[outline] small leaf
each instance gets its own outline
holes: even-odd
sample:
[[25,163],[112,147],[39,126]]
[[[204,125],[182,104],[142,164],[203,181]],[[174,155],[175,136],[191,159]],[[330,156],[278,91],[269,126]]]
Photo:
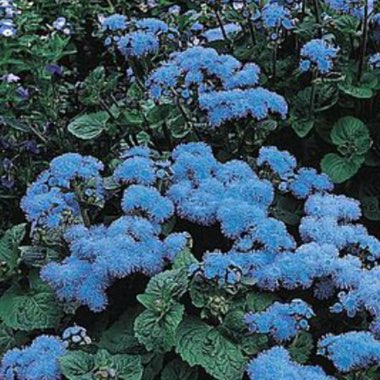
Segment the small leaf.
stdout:
[[333,182],[337,183],[341,183],[351,178],[357,173],[361,166],[364,161],[364,156],[354,156],[350,158],[346,158],[334,153],[330,153],[325,155],[321,162],[321,167],[323,172],[327,174]]
[[100,112],[83,115],[73,120],[68,126],[68,131],[76,137],[81,139],[86,140],[92,139],[98,137],[106,128],[107,120],[108,122],[110,115],[106,112],[102,111]]
[[289,350],[291,356],[293,360],[301,364],[306,363],[310,356],[314,346],[312,337],[310,333],[304,332],[300,332],[296,337],[290,345]]
[[365,125],[361,120],[351,116],[347,116],[339,119],[335,124],[331,132],[331,138],[333,143],[338,146],[347,146],[347,150],[351,146],[355,148],[355,154],[365,154],[369,149],[371,145],[371,141],[368,129]]
[[26,228],[26,224],[21,224],[13,227],[5,232],[3,236],[0,240],[0,280],[4,279],[15,273],[15,269],[17,268],[17,262],[19,257],[18,248],[25,235]]
[[187,269],[191,265],[195,263],[198,263],[197,259],[194,257],[189,248],[185,248],[185,249],[178,253],[175,258],[173,264],[173,269],[179,269],[183,268]]
[[312,129],[314,125],[314,120],[296,120],[291,123],[291,127],[300,138],[304,138]]

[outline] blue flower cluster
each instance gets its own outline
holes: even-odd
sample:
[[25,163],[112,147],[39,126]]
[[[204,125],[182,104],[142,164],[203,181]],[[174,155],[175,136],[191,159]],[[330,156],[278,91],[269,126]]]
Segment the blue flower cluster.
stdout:
[[178,52],[171,54],[170,59],[162,64],[159,68],[152,73],[147,82],[151,95],[155,100],[159,100],[163,96],[173,96],[173,90],[185,97],[191,96],[192,92],[196,94],[220,89],[229,90],[244,87],[250,87],[254,86],[258,83],[260,70],[256,64],[248,64],[244,65],[231,55],[224,55],[211,48],[204,48],[199,46],[190,48],[182,52]]
[[310,305],[299,299],[294,299],[289,303],[285,304],[278,302],[273,303],[269,308],[262,312],[254,313],[248,313],[245,317],[245,322],[251,332],[256,333],[270,334],[276,342],[283,342],[295,337],[300,330],[309,330],[309,325],[308,320],[315,315]]
[[289,353],[284,347],[276,346],[271,349],[260,354],[249,363],[247,371],[251,380],[292,380],[333,380],[333,378],[326,375],[320,366],[304,366],[292,361]]
[[301,59],[299,67],[302,72],[312,71],[314,70],[318,73],[323,75],[329,73],[333,68],[333,63],[334,59],[336,59],[339,48],[335,48],[323,39],[313,39],[304,45],[301,50]]
[[160,46],[160,38],[164,37],[173,38],[177,31],[168,26],[165,22],[155,18],[135,19],[127,20],[126,17],[120,14],[114,14],[101,20],[101,31],[106,34],[105,45],[108,46],[115,44],[120,52],[126,57],[140,58],[148,55],[158,53]]
[[282,5],[276,2],[271,2],[263,6],[261,10],[256,11],[252,18],[253,21],[257,28],[263,27],[267,33],[270,41],[275,42],[279,42],[285,32],[293,29],[295,24],[290,11]]
[[57,380],[61,379],[61,373],[59,363],[59,359],[66,353],[65,343],[58,338],[51,336],[42,335],[34,339],[31,345],[22,349],[13,349],[6,352],[1,361],[0,378],[4,380]]
[[112,15],[107,17],[101,20],[101,26],[102,30],[107,31],[107,30],[113,32],[126,30],[128,24],[126,16],[119,14],[114,14]]
[[0,36],[7,38],[12,37],[17,33],[16,27],[14,21],[15,16],[19,13],[17,6],[13,0],[2,0],[0,3]]
[[[141,184],[153,184],[157,178],[156,174],[150,170],[154,165],[153,161],[148,158],[150,152],[143,148],[134,148],[125,154],[126,160],[117,167],[114,174],[115,178],[126,184],[134,183],[125,190],[122,200],[122,208],[126,215],[116,220],[108,226],[102,225],[87,228],[82,225],[74,226],[67,230],[65,238],[70,247],[71,255],[59,263],[52,262],[46,265],[41,272],[42,279],[46,281],[54,288],[59,299],[66,302],[71,302],[78,305],[87,305],[92,311],[101,311],[107,306],[106,289],[117,279],[121,279],[135,272],[141,272],[147,275],[152,275],[162,271],[166,261],[172,261],[177,253],[185,247],[188,239],[186,233],[173,233],[162,239],[162,229],[160,225],[174,214],[174,205],[168,198],[164,196],[154,187]],[[131,165],[135,167],[131,172]],[[148,166],[148,177],[146,170]]]
[[380,362],[380,341],[376,340],[372,334],[368,332],[354,332],[354,331],[339,335],[334,335],[330,334],[322,338],[318,343],[318,354],[328,357],[334,364],[337,369],[342,372],[347,372],[360,369],[367,368],[373,365],[379,366]]
[[276,93],[260,87],[258,88],[244,90],[216,91],[200,94],[199,99],[199,107],[207,112],[209,123],[213,126],[219,126],[227,121],[250,117],[256,120],[262,120],[267,118],[271,112],[279,114],[282,118],[286,118],[288,110],[288,105],[284,98]]
[[182,52],[172,54],[169,61],[165,62],[162,66],[152,73],[147,82],[152,98],[158,100],[163,97],[179,97],[187,103],[191,103],[194,99],[198,99],[200,107],[206,111],[211,126],[218,126],[226,121],[251,116],[259,120],[267,117],[270,112],[278,113],[284,118],[287,113],[287,104],[282,96],[262,88],[252,88],[258,84],[260,71],[259,67],[252,63],[243,65],[232,56],[219,54],[212,48],[194,47]]
[[275,147],[269,146],[260,148],[257,164],[267,170],[271,175],[272,182],[278,183],[278,189],[282,192],[291,192],[297,199],[305,199],[310,195],[316,192],[320,192],[331,191],[333,188],[333,184],[326,174],[318,174],[316,170],[312,168],[306,168],[304,167],[297,170],[297,160],[288,152],[284,151],[280,151]]
[[357,17],[361,17],[364,3],[362,0],[325,0],[326,4],[333,10],[338,13],[345,14],[351,14]]
[[104,201],[104,195],[103,180],[99,172],[103,170],[103,164],[95,158],[74,153],[67,153],[52,160],[48,169],[41,173],[37,180],[29,187],[27,192],[21,202],[21,206],[27,218],[32,224],[33,231],[37,228],[53,230],[75,223],[82,222],[80,210],[80,205],[85,205],[90,206],[94,205],[101,206]]

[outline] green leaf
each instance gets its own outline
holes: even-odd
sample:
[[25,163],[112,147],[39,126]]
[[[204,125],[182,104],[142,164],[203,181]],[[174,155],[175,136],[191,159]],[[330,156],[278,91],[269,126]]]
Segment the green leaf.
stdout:
[[92,373],[93,373],[95,366],[95,360],[94,355],[81,351],[68,351],[60,360],[61,371],[65,377],[69,380],[89,380],[93,379]]
[[62,316],[62,307],[57,304],[53,293],[49,286],[39,282],[36,286],[26,290],[22,289],[18,284],[14,284],[4,293],[0,299],[0,317],[6,326],[16,329],[26,331],[30,331],[36,329],[41,329],[54,328],[59,322]]
[[314,347],[313,339],[310,333],[304,332],[300,332],[296,337],[290,345],[289,350],[291,356],[293,360],[301,364],[305,364],[308,360],[311,354]]
[[138,348],[141,347],[137,339],[134,334],[134,323],[135,319],[141,312],[142,307],[137,307],[133,309],[128,309],[128,311],[121,315],[119,319],[110,327],[104,331],[99,342],[98,346],[107,350],[112,354],[133,354],[141,350]]
[[152,278],[150,280],[144,294],[149,297],[141,297],[144,295],[139,295],[137,298],[147,308],[153,311],[160,313],[162,312],[162,308],[167,304],[179,299],[186,291],[188,286],[188,282],[189,282],[186,269],[178,269],[174,270],[171,270],[160,273]]
[[157,315],[157,313],[150,310],[146,310],[136,318],[135,323],[135,335],[140,342],[145,345],[145,346],[148,351],[163,352],[169,351],[175,343],[175,338],[178,326],[181,322],[184,314],[184,306],[178,303],[173,305],[161,315]]
[[104,350],[100,350],[97,354],[92,354],[81,351],[70,351],[60,359],[61,369],[64,376],[69,380],[81,380],[104,379],[110,378],[124,380],[142,380],[143,369],[140,356],[134,355],[112,355]]
[[9,350],[17,346],[21,346],[27,342],[28,338],[27,334],[23,332],[15,332],[10,328],[3,324],[0,324],[0,355]]
[[197,368],[193,368],[178,358],[177,358],[167,364],[163,371],[161,375],[161,380],[198,380],[198,372]]
[[15,269],[17,268],[17,262],[19,257],[18,248],[25,235],[26,229],[26,224],[21,224],[13,227],[5,232],[3,236],[0,240],[0,280],[7,278],[15,273]]
[[364,87],[355,86],[346,82],[342,83],[338,84],[340,90],[346,94],[355,98],[360,99],[369,99],[373,97],[374,93],[370,88]]
[[108,113],[104,111],[83,115],[74,119],[68,126],[68,131],[76,137],[84,140],[88,140],[93,139],[97,137],[106,129],[106,125],[110,117]]
[[126,124],[126,126],[136,127],[140,127],[143,124],[144,120],[141,111],[137,110],[131,110],[127,112],[125,112],[123,113],[123,117],[122,121]]
[[327,174],[334,183],[341,183],[351,178],[357,173],[361,166],[364,161],[364,156],[354,156],[350,158],[343,157],[334,153],[330,153],[325,155],[321,162],[321,167],[323,172]]
[[275,302],[277,298],[274,294],[270,293],[260,292],[250,292],[246,297],[246,301],[247,309],[252,312],[256,312],[255,313],[264,311],[266,309]]
[[333,143],[338,146],[342,147],[346,147],[347,150],[351,150],[354,149],[354,154],[365,154],[369,149],[371,145],[371,141],[368,129],[362,121],[354,117],[348,116],[339,119],[335,124],[331,132],[331,138]]
[[378,198],[374,196],[365,196],[360,198],[361,208],[363,211],[364,216],[368,219],[374,221],[380,221],[380,203]]
[[199,365],[203,367],[207,373],[219,380],[237,380],[242,379],[246,362],[241,352],[238,347],[225,337],[216,329],[207,325],[198,319],[192,318],[186,318],[178,328],[177,335],[176,351],[181,357],[185,361],[191,366]]
[[304,138],[312,129],[314,125],[315,121],[313,120],[295,120],[291,123],[291,127],[300,138]]
[[153,125],[160,123],[162,123],[168,117],[171,112],[173,108],[173,104],[162,104],[160,105],[154,105],[152,109],[148,112],[147,117],[148,122]]
[[19,246],[20,255],[20,259],[22,263],[28,266],[33,267],[40,268],[45,265],[49,262],[57,260],[59,256],[58,252],[52,249],[46,247],[40,246]]
[[178,253],[175,258],[173,264],[173,268],[176,269],[187,268],[191,265],[197,263],[198,263],[197,259],[194,257],[189,248],[185,248],[185,249]]
[[142,362],[144,370],[142,380],[156,380],[158,375],[161,371],[163,367],[164,357],[165,356],[161,354],[157,354],[149,353],[142,356]]

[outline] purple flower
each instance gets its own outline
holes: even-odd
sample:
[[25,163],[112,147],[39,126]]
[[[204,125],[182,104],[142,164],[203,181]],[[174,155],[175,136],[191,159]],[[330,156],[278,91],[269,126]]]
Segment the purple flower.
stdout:
[[17,95],[23,100],[25,101],[29,99],[30,95],[29,90],[26,88],[22,86],[19,86],[16,91]]
[[48,64],[45,66],[45,70],[51,74],[53,75],[60,76],[63,74],[63,70],[62,67],[56,64]]
[[1,80],[7,83],[15,83],[19,82],[20,78],[19,76],[12,74],[14,73],[9,73],[4,75],[0,78]]

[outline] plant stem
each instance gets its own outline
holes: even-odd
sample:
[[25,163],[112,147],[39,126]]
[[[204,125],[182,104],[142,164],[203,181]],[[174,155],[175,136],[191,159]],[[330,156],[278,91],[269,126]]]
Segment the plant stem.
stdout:
[[230,39],[229,39],[227,34],[220,16],[218,11],[215,7],[214,10],[214,11],[217,21],[222,33],[224,39],[228,45],[229,49],[231,49],[231,43]]
[[316,90],[317,84],[316,86],[315,79],[316,79],[314,73],[313,75],[311,91],[310,102],[309,108],[310,116],[314,116],[315,98],[316,94]]
[[272,81],[274,85],[276,83],[277,67],[277,44],[275,44],[274,48],[273,46],[272,57]]
[[363,33],[361,50],[358,67],[357,81],[360,84],[362,77],[367,46],[368,38],[368,26],[369,22],[368,11],[368,0],[366,0],[365,3],[364,12],[363,29]]
[[320,38],[322,37],[321,22],[320,11],[319,0],[313,0],[314,9],[315,11],[315,15],[316,21],[318,25],[318,37]]

